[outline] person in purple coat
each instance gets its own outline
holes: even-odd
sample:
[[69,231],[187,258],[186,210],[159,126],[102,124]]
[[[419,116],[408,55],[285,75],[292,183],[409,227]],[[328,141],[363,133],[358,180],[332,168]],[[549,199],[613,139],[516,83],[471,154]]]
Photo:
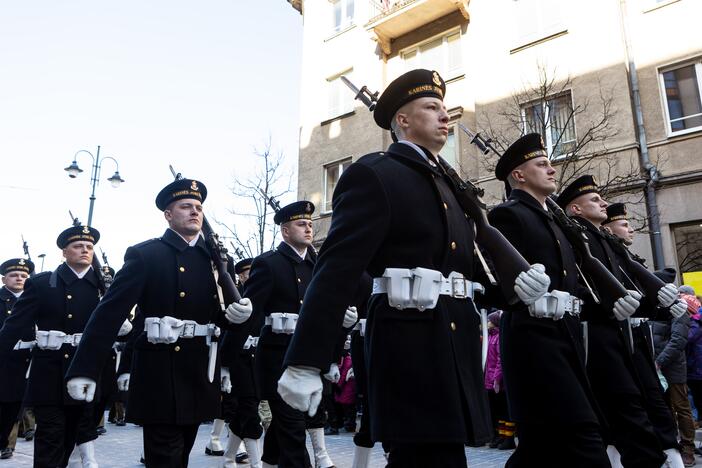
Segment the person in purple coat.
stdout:
[[488,349],[484,377],[489,401],[494,435],[489,447],[504,450],[515,448],[514,437],[515,424],[508,419],[507,402],[503,384],[500,351],[500,319],[502,312],[498,310],[488,314]]

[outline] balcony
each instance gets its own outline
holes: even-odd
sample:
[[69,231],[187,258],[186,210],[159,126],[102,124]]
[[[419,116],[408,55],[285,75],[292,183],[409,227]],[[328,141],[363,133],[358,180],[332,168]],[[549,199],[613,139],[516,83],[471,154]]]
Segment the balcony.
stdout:
[[388,55],[392,52],[391,41],[418,28],[458,10],[465,19],[469,20],[468,6],[469,0],[369,0],[369,22],[365,25],[366,29],[372,33],[374,38],[379,44],[383,52]]

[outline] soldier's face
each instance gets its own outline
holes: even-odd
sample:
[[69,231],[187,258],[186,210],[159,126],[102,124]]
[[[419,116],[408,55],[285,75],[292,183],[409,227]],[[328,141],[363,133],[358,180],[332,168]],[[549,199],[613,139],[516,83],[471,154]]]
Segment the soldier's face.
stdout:
[[422,97],[409,102],[399,110],[397,114],[398,122],[408,140],[425,147],[430,150],[438,152],[443,147],[447,140],[449,129],[448,125],[449,117],[444,104],[440,99],[432,97]]
[[310,246],[312,243],[314,231],[313,230],[312,221],[301,219],[299,220],[291,221],[284,224],[281,228],[281,232],[285,241],[296,247],[303,247]]
[[556,172],[547,157],[537,157],[522,164],[512,171],[513,178],[518,182],[525,185],[525,187],[532,191],[545,196],[552,194],[556,189]]
[[611,222],[606,225],[610,232],[619,238],[623,240],[626,245],[630,245],[633,243],[634,231],[630,224],[628,220],[622,219]]
[[67,264],[75,269],[82,269],[91,265],[93,257],[93,244],[85,241],[77,241],[70,244],[63,249],[63,255]]
[[25,272],[13,271],[2,277],[2,282],[7,289],[15,293],[23,291],[24,287],[25,280],[30,276]]
[[590,193],[579,196],[571,202],[571,212],[575,215],[582,217],[595,224],[599,224],[607,219],[606,209],[609,204],[596,193]]
[[194,236],[198,234],[202,228],[203,218],[203,210],[201,202],[195,199],[183,199],[173,202],[164,212],[164,216],[168,222],[170,228],[184,236]]

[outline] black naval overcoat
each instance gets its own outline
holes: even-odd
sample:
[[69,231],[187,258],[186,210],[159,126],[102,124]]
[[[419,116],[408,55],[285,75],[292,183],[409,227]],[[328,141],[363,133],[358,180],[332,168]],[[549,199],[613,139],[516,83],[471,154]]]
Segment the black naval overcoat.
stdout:
[[209,255],[203,239],[199,239],[195,247],[191,247],[173,230],[167,229],[164,235],[129,248],[125,254],[124,264],[87,326],[73,364],[66,377],[88,377],[97,381],[105,363],[109,358],[118,330],[136,303],[138,307],[134,325],[137,329],[131,361],[130,382],[126,420],[139,424],[172,424],[185,425],[196,424],[219,417],[220,412],[220,375],[218,366],[212,383],[208,379],[208,348],[203,337],[180,339],[175,344],[153,344],[148,342],[144,328],[144,318],[170,316],[180,319],[193,320],[200,324],[215,323],[225,326],[224,314],[220,305]]
[[[590,386],[586,372],[580,320],[568,313],[559,321],[532,317],[524,304],[519,305],[506,308],[501,324],[502,365],[511,418],[518,423],[539,423],[545,421],[556,421],[564,426],[585,422],[600,423],[601,415]],[[581,298],[584,294],[579,283],[574,251],[564,234],[548,212],[527,192],[513,189],[508,200],[492,209],[488,217],[491,224],[501,231],[530,264],[542,263],[551,281],[550,290],[566,291]]]
[[[281,242],[276,249],[262,254],[253,260],[249,277],[244,286],[244,295],[252,301],[253,313],[249,321],[253,327],[260,327],[260,336],[255,356],[256,375],[260,386],[262,399],[270,399],[277,395],[277,382],[282,374],[284,357],[292,335],[273,333],[270,325],[264,325],[266,317],[273,313],[299,313],[312,273],[316,259],[316,253],[309,247],[304,261],[286,242]],[[326,373],[332,361],[326,363]]]
[[[36,324],[37,329],[45,331],[56,330],[69,334],[82,333],[101,297],[97,274],[92,268],[80,280],[64,262],[53,272],[40,273],[26,280],[23,294],[14,306],[12,313],[6,320],[0,333],[0,359],[5,359],[13,353],[12,349],[19,339],[25,340],[29,336],[27,330]],[[64,344],[60,350],[43,350],[37,347],[33,348],[30,372],[25,395],[24,402],[26,406],[77,404],[84,404],[74,400],[68,395],[65,387],[64,378],[76,352],[76,348],[69,344]]]
[[[445,277],[455,270],[475,280],[477,264],[474,260],[474,232],[451,190],[447,177],[411,146],[395,142],[387,151],[364,156],[344,171],[334,192],[331,228],[322,248],[302,309],[299,323],[286,357],[286,365],[315,367],[325,372],[334,357],[335,346],[346,308],[353,303],[362,274],[367,271],[371,277],[381,277],[386,268],[409,268],[422,267],[441,271]],[[490,439],[489,414],[481,364],[479,318],[470,300],[441,296],[435,308],[428,310],[409,309],[399,310],[389,306],[387,296],[379,294],[369,298],[366,332],[371,433],[373,440],[392,443],[483,443]]]
[[[2,385],[0,385],[0,403],[21,402],[25,393],[27,380],[26,375],[31,357],[31,349],[18,350],[13,351],[5,358],[0,359],[0,375],[2,378]],[[14,294],[5,287],[0,288],[0,329],[4,323],[5,319],[9,317],[17,300]],[[35,329],[33,323],[25,328],[25,330],[20,339],[23,341],[32,341],[35,337]]]

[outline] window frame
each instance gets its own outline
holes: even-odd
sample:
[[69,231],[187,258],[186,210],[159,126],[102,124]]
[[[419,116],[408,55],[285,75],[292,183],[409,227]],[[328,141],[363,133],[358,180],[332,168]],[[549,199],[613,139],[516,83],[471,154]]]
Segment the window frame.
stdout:
[[665,119],[666,135],[669,138],[702,131],[702,125],[678,131],[674,131],[672,127],[665,86],[664,73],[692,65],[695,69],[697,79],[698,91],[698,97],[702,103],[702,56],[689,60],[669,65],[658,67],[657,73],[664,118]]
[[350,67],[343,71],[332,75],[325,79],[327,85],[326,94],[326,106],[324,123],[328,122],[347,115],[354,111],[355,105],[352,93],[349,89],[348,91],[349,101],[349,108],[345,109],[340,105],[338,109],[332,109],[330,105],[331,92],[336,81],[341,88],[340,95],[343,96],[346,86],[341,80],[341,76],[346,76],[352,79],[353,67]]
[[[357,5],[355,0],[328,0],[330,4],[331,8],[332,23],[331,28],[331,34],[334,35],[338,34],[354,26],[355,25],[356,9]],[[337,3],[342,3],[342,17],[338,26],[335,23],[335,19],[334,10]],[[344,19],[348,18],[343,13],[348,10],[348,4],[350,1],[353,5],[353,15],[348,19],[348,23],[344,23]]]
[[[322,184],[323,188],[322,193],[322,205],[320,211],[320,215],[326,215],[332,213],[331,205],[333,194],[327,194],[328,182],[328,169],[335,166],[339,169],[339,174],[336,182],[334,188],[338,185],[338,181],[343,173],[343,165],[348,162],[349,164],[353,163],[353,159],[350,155],[330,162],[324,163],[322,166]],[[327,209],[327,205],[329,202],[329,209]]]
[[[522,127],[524,134],[531,130],[527,129],[526,113],[526,109],[541,104],[542,109],[545,113],[545,108],[547,102],[566,96],[570,96],[570,102],[571,108],[574,112],[574,105],[573,90],[571,88],[550,96],[543,100],[528,101],[520,106],[520,110],[522,122]],[[546,126],[546,135],[544,139],[544,143],[546,147],[547,154],[549,154],[549,160],[554,161],[558,161],[566,158],[572,155],[572,150],[555,156],[550,130],[551,126],[551,118],[549,114],[548,122]],[[577,130],[576,119],[572,118],[573,132],[575,136],[574,142],[577,142]]]
[[402,65],[402,73],[406,72],[410,70],[406,64],[405,56],[412,52],[416,52],[418,57],[421,55],[420,48],[440,38],[443,41],[439,47],[442,51],[444,61],[444,65],[447,69],[449,59],[448,46],[448,37],[458,34],[459,45],[461,48],[461,62],[459,66],[454,69],[454,73],[444,76],[443,71],[438,69],[446,83],[457,79],[465,75],[462,44],[463,34],[461,27],[457,26],[430,37],[422,41],[402,49],[398,52]]

